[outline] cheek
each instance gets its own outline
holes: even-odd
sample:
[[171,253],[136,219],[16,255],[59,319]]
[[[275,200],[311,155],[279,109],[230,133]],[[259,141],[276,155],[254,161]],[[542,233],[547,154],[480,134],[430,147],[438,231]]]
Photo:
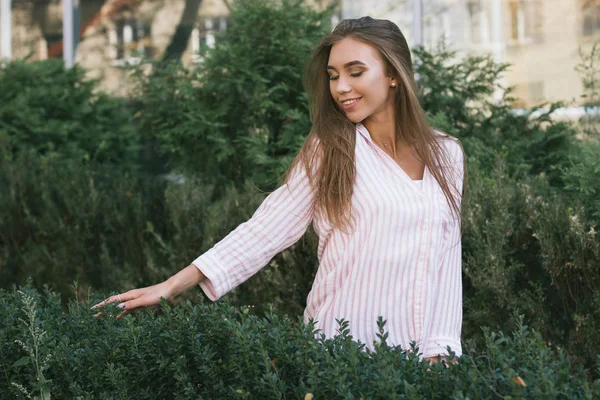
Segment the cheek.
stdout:
[[385,84],[385,79],[375,74],[368,74],[361,79],[360,84],[356,86],[356,89],[367,95],[367,93],[370,97],[375,96],[381,96],[382,92],[382,89]]
[[333,81],[329,80],[329,88],[331,96],[335,99],[336,97],[336,92],[335,81]]
[[370,95],[370,97],[379,102],[383,102],[387,100],[389,96],[389,89],[387,83],[385,79],[373,79],[366,87],[366,89]]

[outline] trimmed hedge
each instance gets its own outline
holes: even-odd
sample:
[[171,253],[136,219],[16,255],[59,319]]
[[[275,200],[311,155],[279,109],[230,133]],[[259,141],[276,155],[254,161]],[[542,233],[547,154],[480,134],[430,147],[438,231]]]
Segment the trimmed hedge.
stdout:
[[[50,291],[40,293],[26,287],[0,292],[0,399],[25,397],[26,393],[43,398],[183,399],[196,398],[232,399],[259,398],[372,399],[376,398],[437,399],[498,398],[552,398],[591,399],[600,394],[600,381],[590,381],[581,367],[572,365],[561,349],[546,345],[539,334],[520,323],[517,329],[509,334],[484,330],[481,342],[467,341],[463,357],[447,368],[441,363],[433,365],[419,361],[416,347],[406,350],[386,345],[385,323],[379,320],[380,341],[371,353],[349,336],[346,321],[339,321],[339,335],[330,340],[315,334],[314,327],[270,310],[261,319],[245,308],[238,311],[224,302],[204,306],[187,304],[175,307],[164,304],[161,310],[137,313],[120,321],[111,318],[93,319],[90,300],[71,300],[66,311],[61,308],[60,296]],[[118,311],[112,307],[105,311],[110,313]]]

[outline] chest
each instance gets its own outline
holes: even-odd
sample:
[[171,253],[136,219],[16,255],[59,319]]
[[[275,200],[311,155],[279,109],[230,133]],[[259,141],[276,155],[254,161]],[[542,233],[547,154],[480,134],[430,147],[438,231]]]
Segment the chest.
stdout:
[[[399,161],[383,153],[380,149],[362,148],[357,147],[355,160],[356,172],[352,206],[364,224],[370,224],[376,222],[398,227],[409,227],[422,221],[427,221],[436,227],[441,227],[451,219],[449,206],[441,188],[436,179],[424,165],[413,156],[403,157]],[[414,182],[417,178],[423,182]]]
[[398,151],[394,154],[384,149],[373,149],[377,151],[383,152],[382,157],[388,157],[392,161],[412,180],[423,180],[425,169],[425,164],[419,160],[409,148],[405,148]]

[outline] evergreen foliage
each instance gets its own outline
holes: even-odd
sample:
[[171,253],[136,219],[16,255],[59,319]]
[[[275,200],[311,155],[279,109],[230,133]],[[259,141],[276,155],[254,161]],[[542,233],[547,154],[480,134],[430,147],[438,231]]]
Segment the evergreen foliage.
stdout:
[[234,183],[239,189],[249,177],[262,189],[273,189],[301,146],[310,127],[307,99],[301,81],[304,65],[315,45],[331,28],[328,22],[330,11],[320,12],[300,1],[249,0],[232,5],[230,29],[217,38],[217,47],[204,55],[204,61],[191,71],[177,64],[163,65],[150,77],[139,74],[139,90],[142,130],[145,136],[154,139],[159,152],[170,156],[171,167],[200,176],[220,186]]
[[40,284],[47,283],[62,293],[68,293],[71,282],[78,279],[84,286],[93,285],[107,290],[111,287],[134,286],[167,277],[165,269],[156,270],[149,252],[155,243],[146,226],[164,217],[163,191],[166,184],[153,177],[132,171],[126,173],[121,166],[82,160],[40,157],[34,149],[24,150],[12,157],[0,150],[0,263],[0,283],[5,288],[13,282],[23,282],[29,277],[35,277]]
[[555,121],[551,117],[554,111],[565,105],[560,102],[549,104],[546,111],[545,104],[517,113],[511,107],[512,100],[511,89],[501,86],[503,74],[510,65],[495,63],[491,56],[471,56],[458,60],[455,53],[442,42],[434,53],[421,48],[415,49],[416,61],[415,71],[420,77],[421,103],[433,122],[448,133],[461,139],[467,155],[478,160],[484,170],[492,171],[499,156],[504,160],[508,175],[522,178],[533,175],[544,174],[551,184],[561,188],[563,183],[559,167],[565,165],[567,158],[574,151],[573,140],[577,131],[568,123]]
[[6,149],[15,154],[24,149],[35,149],[39,155],[56,158],[118,163],[127,163],[134,162],[138,159],[139,141],[137,129],[132,123],[132,113],[126,106],[126,101],[97,91],[97,82],[85,78],[85,71],[79,67],[65,69],[63,61],[56,58],[33,63],[22,61],[15,61],[0,68],[0,147]]
[[[93,319],[90,300],[71,300],[64,312],[58,294],[46,290],[43,294],[26,287],[0,292],[0,399],[25,397],[24,392],[61,398],[85,399],[116,398],[122,399],[257,398],[310,398],[323,399],[396,398],[417,399],[552,398],[591,399],[600,394],[600,382],[589,382],[582,368],[572,364],[562,350],[547,346],[539,334],[521,323],[509,334],[484,330],[482,341],[467,341],[463,356],[447,368],[441,362],[433,365],[418,360],[418,348],[403,349],[386,344],[385,321],[379,320],[379,338],[372,353],[350,336],[347,321],[338,321],[340,335],[328,340],[314,331],[314,327],[268,309],[263,318],[244,308],[238,311],[225,303],[203,306],[188,304],[174,308],[164,303],[160,311],[138,313],[121,321],[110,318]],[[113,306],[106,313],[118,312]]]

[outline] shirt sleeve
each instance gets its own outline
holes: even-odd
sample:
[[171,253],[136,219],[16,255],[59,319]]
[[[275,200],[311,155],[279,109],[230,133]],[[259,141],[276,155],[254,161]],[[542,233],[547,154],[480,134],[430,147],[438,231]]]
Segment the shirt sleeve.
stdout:
[[192,262],[208,278],[199,284],[210,300],[215,301],[248,279],[266,265],[275,255],[299,240],[313,219],[314,198],[304,167],[300,161],[296,166],[287,182],[267,197],[248,221],[240,225],[212,248]]
[[[461,225],[459,220],[455,218],[451,224],[445,229],[443,242],[441,263],[438,274],[438,286],[437,295],[434,300],[434,308],[432,324],[429,340],[424,353],[424,357],[447,356],[448,352],[447,347],[450,347],[457,357],[462,356],[461,338],[462,314],[463,310],[462,297],[462,258]],[[462,200],[464,173],[464,154],[461,146],[457,140],[451,147],[451,175],[454,186],[453,192],[457,197],[460,206]]]

